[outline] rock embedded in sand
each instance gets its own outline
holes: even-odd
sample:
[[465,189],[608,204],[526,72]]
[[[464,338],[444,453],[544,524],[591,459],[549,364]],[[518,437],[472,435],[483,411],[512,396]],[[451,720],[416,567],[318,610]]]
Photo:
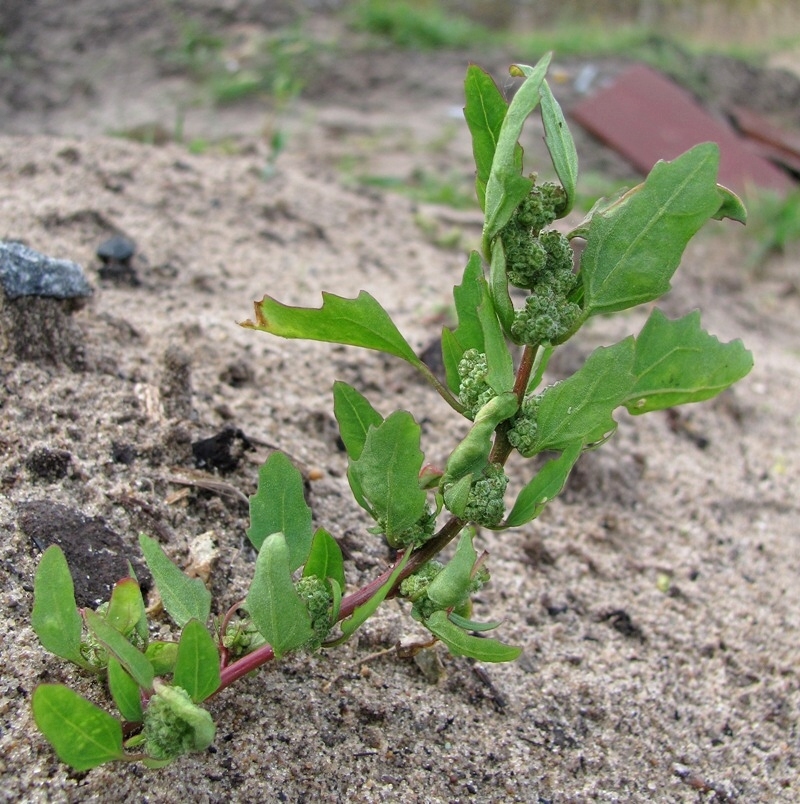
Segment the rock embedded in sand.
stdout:
[[0,345],[0,357],[7,355],[14,359],[63,365],[76,370],[86,368],[82,333],[71,317],[93,292],[80,265],[72,261],[52,258],[20,243],[0,241]]

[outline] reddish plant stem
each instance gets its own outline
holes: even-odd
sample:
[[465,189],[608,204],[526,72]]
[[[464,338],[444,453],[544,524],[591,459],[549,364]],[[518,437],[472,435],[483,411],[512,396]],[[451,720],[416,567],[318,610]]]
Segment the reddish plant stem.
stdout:
[[[394,596],[401,581],[415,572],[438,553],[461,532],[467,522],[452,516],[433,537],[412,554],[387,597]],[[264,645],[221,669],[221,682],[214,695],[238,679],[252,672],[275,658],[271,645]],[[402,559],[402,552],[392,565],[368,584],[343,598],[339,610],[337,622],[352,615],[356,608],[368,602],[386,582]],[[528,385],[536,353],[537,347],[525,346],[516,376],[513,390],[521,403]],[[500,426],[490,456],[491,462],[504,464],[512,449],[505,435],[505,428]]]

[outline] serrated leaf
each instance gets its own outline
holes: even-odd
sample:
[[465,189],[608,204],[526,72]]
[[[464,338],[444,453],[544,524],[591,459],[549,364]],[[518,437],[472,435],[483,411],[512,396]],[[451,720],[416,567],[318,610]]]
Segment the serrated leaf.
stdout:
[[392,589],[411,556],[412,547],[408,547],[405,552],[401,561],[395,568],[386,581],[367,602],[355,608],[351,616],[340,623],[343,636],[328,644],[332,646],[340,644],[347,640],[377,609]]
[[458,605],[468,596],[472,575],[473,568],[477,559],[477,554],[472,543],[474,533],[470,530],[465,530],[460,537],[454,556],[433,579],[428,586],[426,592],[429,599],[439,608],[448,609]]
[[265,538],[279,532],[284,534],[289,550],[291,572],[304,563],[310,550],[313,533],[312,512],[305,499],[303,479],[299,471],[284,453],[277,451],[272,453],[260,469],[257,491],[250,499],[250,525],[247,534],[252,544],[259,550]]
[[566,448],[559,457],[548,460],[541,468],[530,482],[520,492],[504,524],[508,527],[516,527],[531,521],[540,515],[546,504],[560,494],[574,465],[582,452],[582,442],[576,442]]
[[712,398],[745,376],[753,366],[752,355],[739,340],[724,344],[701,328],[699,311],[695,311],[677,320],[669,320],[657,308],[651,314],[636,341],[633,371],[635,382],[623,402],[630,413],[638,414]]
[[123,735],[121,723],[109,714],[61,684],[42,684],[37,687],[33,694],[32,703],[34,718],[38,727],[51,744],[62,761],[79,771],[85,771],[107,762],[126,758],[122,746]]
[[357,389],[342,381],[336,381],[333,386],[334,402],[334,414],[339,426],[340,434],[348,455],[352,460],[357,460],[361,453],[370,426],[377,426],[383,421],[383,417]]
[[165,609],[177,626],[182,627],[193,618],[205,623],[210,613],[211,595],[201,579],[188,577],[170,560],[157,541],[141,533],[139,539],[140,547],[160,595]]
[[216,691],[220,684],[220,659],[218,649],[213,639],[202,623],[192,619],[183,629],[178,647],[173,677],[173,684],[182,688],[188,693],[194,703],[200,703]]
[[88,664],[81,653],[80,648],[83,623],[76,605],[73,582],[64,553],[58,545],[51,545],[43,553],[35,574],[34,585],[34,603],[31,618],[31,624],[43,647],[51,653],[86,668]]
[[578,158],[574,142],[561,108],[552,93],[547,81],[543,80],[540,87],[541,101],[541,114],[545,132],[545,142],[551,157],[555,171],[566,194],[566,207],[560,212],[559,217],[565,217],[571,210],[575,200],[578,171]]
[[628,193],[614,204],[592,215],[586,235],[587,243],[581,259],[580,273],[584,289],[584,309],[587,316],[623,310],[660,297],[670,288],[670,280],[678,266],[687,243],[701,227],[720,209],[721,199],[716,182],[719,159],[719,149],[713,142],[696,146],[671,162],[658,162],[643,184]]
[[313,636],[310,618],[305,605],[295,589],[292,579],[289,548],[283,533],[274,533],[266,538],[262,544],[256,562],[254,576],[246,600],[245,607],[257,629],[272,647],[276,658],[307,643]]
[[516,660],[522,652],[520,648],[504,644],[494,639],[477,637],[469,634],[450,621],[446,611],[439,610],[433,613],[424,623],[425,627],[443,642],[453,654],[459,656],[463,655],[483,662],[504,662]]
[[420,428],[411,415],[404,411],[396,411],[376,427],[370,428],[360,458],[350,463],[349,472],[356,481],[368,504],[367,510],[381,525],[386,536],[390,541],[401,535],[419,520],[425,510],[427,493],[419,487],[418,479],[424,458],[420,445]]
[[138,650],[118,631],[101,616],[90,610],[85,610],[84,615],[87,626],[104,648],[113,656],[141,687],[147,690],[152,689],[154,674],[153,667],[142,652]]
[[344,565],[342,552],[336,540],[323,528],[319,528],[314,535],[311,550],[303,570],[303,577],[314,576],[324,581],[332,578],[337,584],[341,590],[345,585]]
[[570,377],[545,389],[541,394],[537,417],[538,426],[535,441],[535,452],[546,450],[568,451],[576,442],[586,446],[601,441],[617,427],[612,414],[628,395],[633,384],[633,367],[635,344],[632,336],[610,347],[600,347],[592,353],[581,368]]
[[[500,131],[508,109],[508,104],[491,76],[476,65],[469,65],[465,80],[465,90],[466,104],[464,108],[464,116],[471,134],[473,153],[476,169],[476,189],[481,208],[485,209],[485,198],[486,188],[499,138]],[[515,157],[519,161],[520,173],[522,166],[522,149],[517,145]]]
[[493,238],[508,221],[516,208],[529,192],[533,181],[522,176],[518,151],[518,141],[525,121],[539,103],[541,85],[552,57],[548,52],[533,68],[522,65],[517,66],[518,74],[525,74],[525,80],[518,89],[509,106],[498,136],[496,148],[489,178],[487,182],[485,200],[485,220],[483,232],[483,251],[489,256],[489,246]]
[[406,341],[381,305],[367,292],[361,291],[356,299],[347,299],[324,291],[322,308],[307,308],[287,306],[268,296],[255,303],[255,321],[244,321],[242,326],[270,333],[283,338],[313,340],[350,345],[379,351],[399,357],[418,367],[423,365],[411,347]]
[[108,685],[113,699],[120,713],[125,720],[132,723],[138,723],[142,721],[143,715],[141,701],[140,687],[137,683],[114,657],[109,657],[107,670],[108,674]]

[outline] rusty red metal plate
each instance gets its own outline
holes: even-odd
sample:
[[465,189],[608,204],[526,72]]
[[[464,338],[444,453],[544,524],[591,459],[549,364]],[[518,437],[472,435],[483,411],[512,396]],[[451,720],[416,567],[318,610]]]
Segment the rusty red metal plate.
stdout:
[[698,143],[712,141],[720,145],[719,183],[743,194],[750,185],[785,192],[796,186],[788,174],[760,155],[724,121],[714,117],[686,91],[655,70],[645,65],[635,65],[619,75],[613,83],[580,103],[571,110],[572,117],[585,128],[619,153],[645,174],[660,159],[671,160]]

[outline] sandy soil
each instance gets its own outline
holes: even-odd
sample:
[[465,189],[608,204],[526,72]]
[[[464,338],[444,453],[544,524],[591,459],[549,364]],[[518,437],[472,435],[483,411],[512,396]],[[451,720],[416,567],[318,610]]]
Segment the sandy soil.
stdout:
[[[398,639],[422,635],[400,603],[389,602],[349,645],[328,654],[291,656],[221,694],[211,705],[219,730],[213,748],[154,773],[135,766],[112,766],[77,774],[60,764],[31,721],[30,694],[39,681],[65,681],[99,701],[103,692],[41,649],[29,626],[32,579],[38,555],[33,510],[92,519],[94,530],[114,531],[134,556],[137,532],[153,533],[184,564],[194,539],[209,533],[220,549],[210,582],[220,611],[242,596],[254,562],[243,535],[259,465],[276,446],[290,454],[304,472],[315,517],[346,549],[348,579],[354,586],[373,578],[390,558],[350,497],[332,413],[330,384],[337,377],[359,386],[384,413],[403,406],[423,422],[424,447],[431,461],[441,460],[463,427],[439,398],[404,366],[371,353],[272,338],[237,327],[264,292],[290,303],[316,306],[323,288],[349,297],[366,288],[384,304],[413,345],[422,350],[434,341],[469,247],[479,236],[480,215],[353,187],[336,167],[347,156],[371,172],[407,177],[417,167],[470,177],[469,136],[452,112],[462,104],[461,81],[469,59],[498,70],[506,55],[448,54],[412,58],[387,51],[344,59],[278,121],[255,103],[213,114],[202,105],[186,116],[194,137],[230,133],[235,146],[192,156],[182,144],[142,145],[102,136],[108,130],[159,120],[161,105],[189,86],[184,77],[164,76],[135,47],[114,49],[125,29],[132,43],[153,42],[158,30],[122,2],[114,19],[80,17],[86,4],[43,4],[38,24],[19,23],[34,53],[57,41],[62,50],[27,75],[25,99],[8,101],[0,126],[0,236],[82,264],[96,292],[71,318],[76,358],[70,365],[0,356],[0,615],[4,634],[0,686],[0,799],[5,801],[568,802],[794,802],[799,796],[800,532],[798,510],[800,303],[797,249],[752,269],[745,264],[750,242],[734,223],[715,224],[692,245],[662,309],[674,316],[700,306],[706,327],[724,340],[741,336],[757,360],[751,376],[712,403],[621,422],[610,444],[583,458],[566,491],[532,526],[503,534],[481,533],[494,581],[481,593],[478,614],[504,619],[502,637],[525,648],[521,660],[506,666],[479,666],[435,648],[434,673],[389,651]],[[196,469],[191,443],[239,427],[251,446],[231,472]],[[554,361],[554,372],[573,370],[592,349],[638,329],[643,315],[597,321]],[[102,278],[96,247],[115,232],[136,240],[135,283]],[[261,131],[279,123],[289,132],[288,147],[266,179],[269,148]],[[589,166],[622,176],[627,168],[587,140]],[[540,165],[539,131],[525,134],[532,170]],[[111,581],[90,565],[87,596]],[[89,66],[97,71],[83,97],[75,94]],[[241,3],[236,24],[261,24]],[[455,249],[441,245],[454,226],[463,232]],[[577,66],[563,63],[564,92]],[[127,57],[141,72],[119,72]]]

